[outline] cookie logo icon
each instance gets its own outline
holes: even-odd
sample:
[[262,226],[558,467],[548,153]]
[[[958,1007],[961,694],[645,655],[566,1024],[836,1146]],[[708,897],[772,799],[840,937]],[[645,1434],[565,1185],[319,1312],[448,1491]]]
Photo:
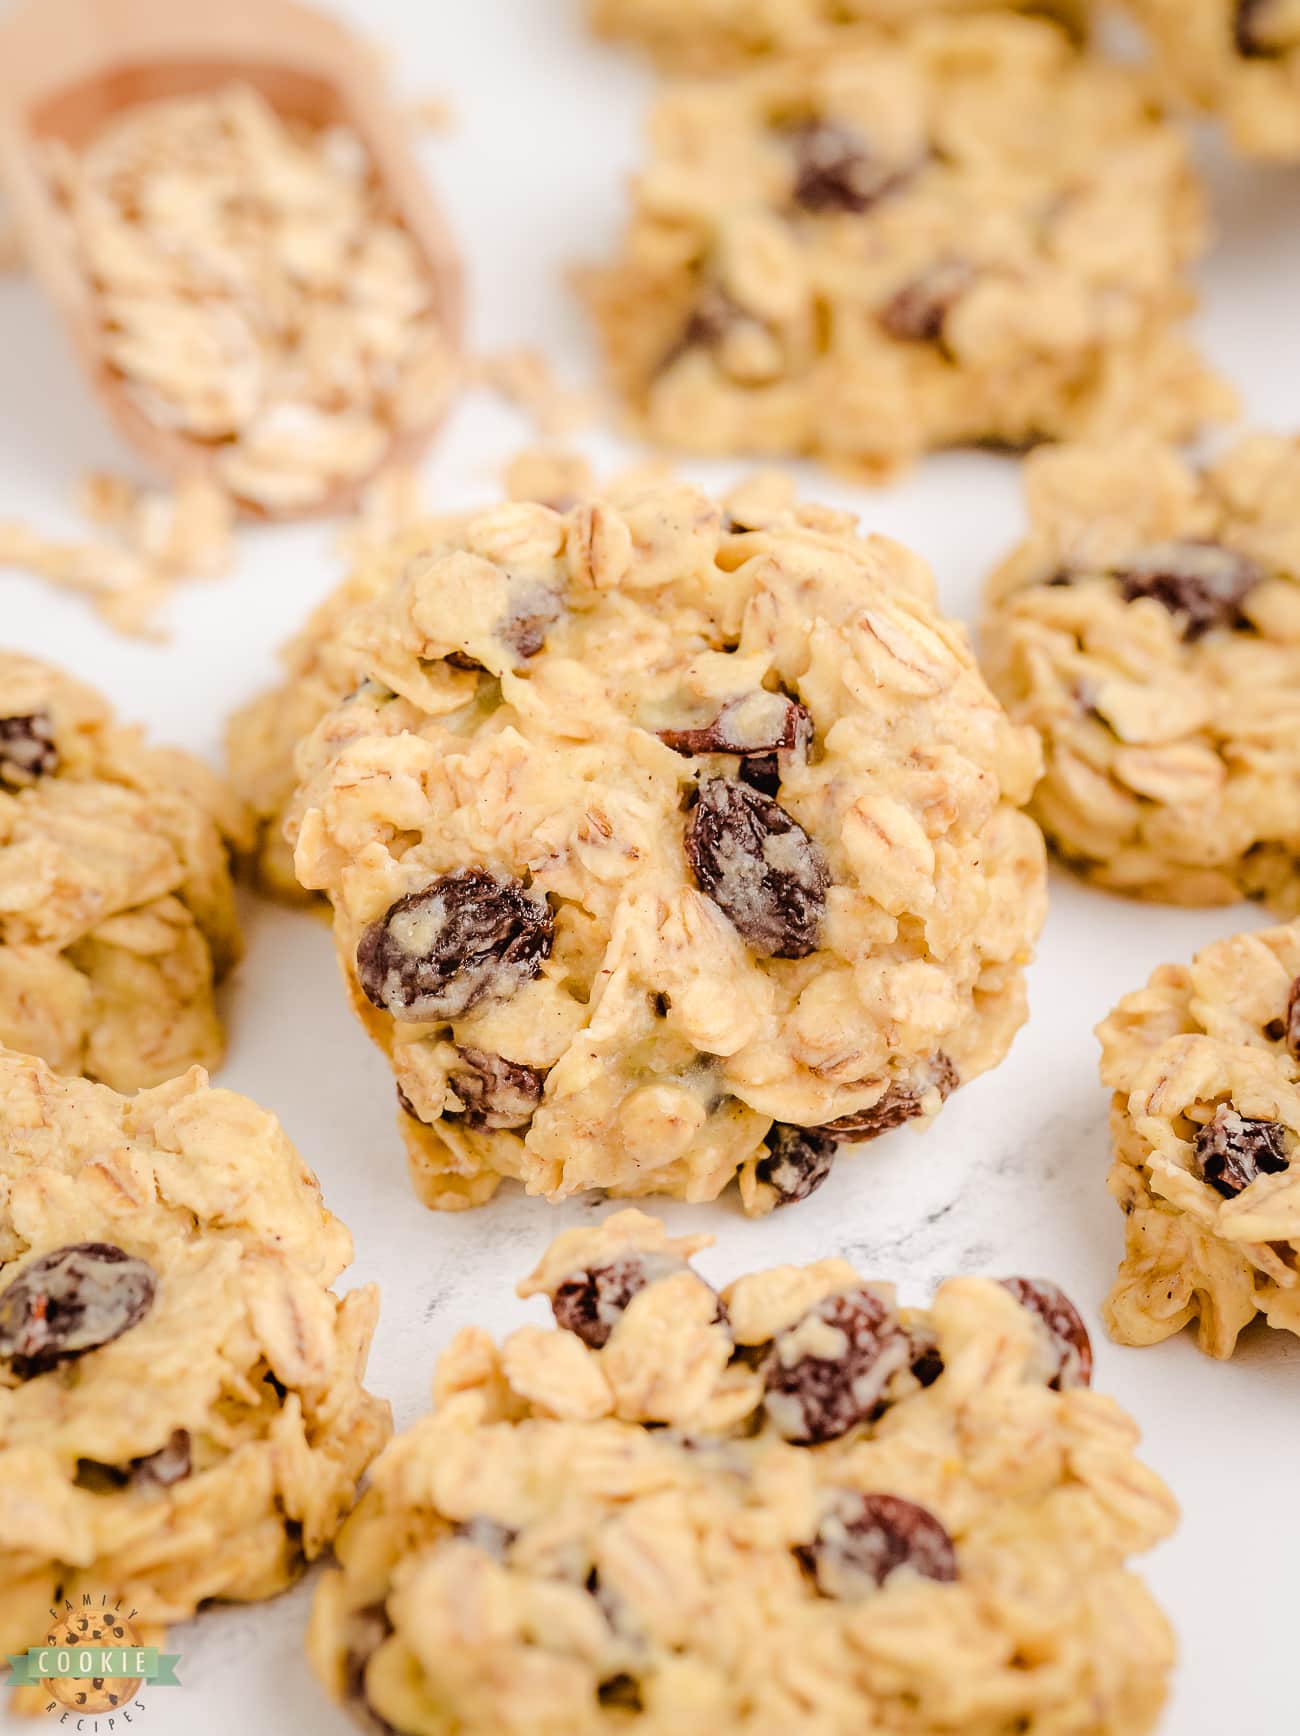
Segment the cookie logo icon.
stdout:
[[180,1686],[175,1670],[180,1658],[144,1644],[133,1622],[136,1612],[121,1599],[85,1593],[78,1603],[68,1600],[50,1610],[50,1624],[42,1641],[19,1654],[9,1654],[10,1685],[32,1693],[26,1704],[31,1711],[38,1705],[65,1718],[75,1713],[79,1732],[116,1731],[116,1713],[142,1709],[138,1695],[143,1687],[158,1685]]
[[[140,1649],[139,1637],[129,1620],[113,1606],[74,1613],[55,1623],[47,1633],[46,1644],[57,1651],[75,1654],[89,1648],[120,1648],[130,1651]],[[131,1701],[142,1685],[143,1677],[55,1677],[47,1678],[46,1684],[53,1698],[61,1705],[82,1713],[108,1712]]]

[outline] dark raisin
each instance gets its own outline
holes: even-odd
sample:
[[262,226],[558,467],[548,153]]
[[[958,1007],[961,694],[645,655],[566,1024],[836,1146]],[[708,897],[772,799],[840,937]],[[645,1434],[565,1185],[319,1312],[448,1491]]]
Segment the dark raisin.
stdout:
[[892,1494],[845,1494],[822,1522],[813,1543],[798,1547],[796,1553],[824,1596],[845,1600],[862,1597],[884,1586],[901,1571],[942,1583],[953,1583],[959,1576],[953,1541],[940,1521],[925,1507]]
[[369,1709],[366,1697],[366,1670],[371,1657],[394,1631],[384,1602],[380,1601],[352,1611],[348,1621],[348,1639],[343,1662],[343,1687],[345,1699],[358,1708],[365,1708],[369,1727],[386,1733],[394,1728]]
[[761,793],[731,780],[719,778],[706,781],[686,829],[686,856],[702,888],[725,913],[754,953],[761,957],[801,958],[816,950],[830,876],[821,852],[790,814]]
[[552,1297],[552,1308],[556,1322],[561,1328],[575,1333],[589,1348],[599,1349],[605,1346],[618,1320],[635,1295],[656,1279],[683,1268],[682,1263],[675,1255],[632,1251],[604,1264],[577,1272],[562,1282]]
[[468,1127],[498,1130],[517,1129],[529,1123],[542,1095],[544,1074],[530,1067],[488,1052],[462,1046],[457,1049],[462,1065],[452,1068],[448,1082],[463,1106],[460,1117]]
[[630,1674],[622,1671],[599,1684],[598,1699],[601,1707],[638,1713],[644,1710],[644,1700],[639,1682]]
[[[777,1336],[766,1370],[766,1410],[776,1430],[787,1440],[800,1444],[814,1444],[837,1438],[876,1413],[890,1380],[909,1360],[908,1340],[891,1308],[872,1291],[862,1288],[823,1299],[800,1323]],[[831,1354],[800,1354],[797,1337],[811,1319],[821,1323],[838,1340]]]
[[1152,597],[1183,621],[1183,639],[1193,643],[1214,628],[1240,628],[1248,625],[1241,607],[1251,590],[1262,580],[1263,572],[1251,558],[1211,541],[1185,541],[1158,545],[1142,552],[1113,570],[1126,602]]
[[1038,1318],[1051,1341],[1052,1357],[1052,1373],[1048,1383],[1053,1390],[1061,1391],[1090,1385],[1093,1361],[1091,1342],[1086,1326],[1074,1305],[1059,1287],[1047,1280],[1013,1277],[998,1281],[1019,1303]]
[[1288,18],[1288,8],[1274,0],[1236,0],[1233,16],[1233,40],[1237,53],[1244,58],[1275,58],[1300,45],[1300,29],[1293,14]]
[[481,662],[461,650],[452,650],[441,660],[459,670],[470,672],[482,671],[484,667]]
[[939,262],[901,287],[885,305],[880,314],[880,324],[887,334],[899,342],[942,344],[947,317],[974,280],[974,269],[965,261],[951,260]]
[[520,658],[526,660],[538,654],[544,646],[547,630],[562,614],[562,602],[558,593],[543,585],[529,585],[521,590],[505,620],[497,630],[497,637]]
[[110,1244],[84,1243],[65,1247],[44,1255],[25,1268],[0,1295],[0,1358],[7,1359],[18,1376],[24,1380],[112,1341],[140,1322],[152,1306],[157,1285],[153,1271],[145,1262]]
[[1281,1034],[1284,1038],[1287,1050],[1293,1059],[1300,1060],[1300,976],[1293,981],[1289,992],[1284,1026]]
[[1212,1120],[1197,1132],[1194,1150],[1204,1179],[1224,1197],[1233,1198],[1264,1173],[1278,1173],[1288,1168],[1290,1163],[1282,1125],[1275,1121],[1242,1117],[1228,1102],[1219,1105]]
[[937,1088],[944,1101],[960,1083],[955,1067],[947,1055],[940,1051],[932,1059],[927,1077],[918,1083],[899,1081],[889,1086],[875,1104],[825,1123],[821,1131],[847,1142],[866,1142],[920,1115],[924,1097],[930,1088]]
[[776,794],[783,768],[795,761],[806,761],[814,734],[811,716],[803,705],[782,695],[762,691],[726,702],[711,723],[697,728],[659,730],[659,738],[673,750],[688,757],[713,752],[740,755],[739,777],[747,784],[769,795]]
[[0,717],[0,787],[15,790],[31,784],[54,771],[60,761],[53,733],[52,720],[46,711],[23,715]]
[[764,1140],[769,1153],[756,1164],[757,1178],[775,1189],[779,1206],[804,1200],[818,1189],[829,1175],[835,1155],[835,1141],[817,1131],[782,1123],[774,1123]]
[[731,329],[738,324],[752,321],[753,317],[721,289],[714,286],[704,286],[701,290],[680,332],[660,361],[659,372],[665,371],[686,354],[697,349],[714,350],[722,343]]
[[936,1335],[930,1328],[912,1324],[906,1328],[909,1346],[910,1372],[922,1387],[930,1387],[942,1374],[944,1366]]
[[489,1517],[476,1516],[467,1521],[456,1523],[453,1535],[500,1562],[505,1561],[510,1548],[518,1536],[517,1531]]
[[368,999],[401,1020],[436,1021],[457,1018],[488,996],[505,997],[536,976],[553,943],[553,918],[546,902],[529,894],[521,882],[478,868],[469,868],[439,877],[425,887],[398,900],[379,921],[366,930],[357,949],[358,980]]
[[909,178],[907,172],[874,159],[862,134],[842,123],[820,119],[807,121],[788,130],[787,135],[794,158],[795,175],[792,199],[802,210],[812,213],[862,213],[896,190]]

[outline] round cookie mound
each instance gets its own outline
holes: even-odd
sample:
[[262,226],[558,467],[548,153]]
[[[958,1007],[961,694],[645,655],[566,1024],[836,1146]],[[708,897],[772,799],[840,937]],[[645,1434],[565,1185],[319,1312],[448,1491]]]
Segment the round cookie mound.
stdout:
[[1125,1561],[1172,1530],[1177,1508],[1162,1482],[1133,1457],[1138,1430],[1113,1401],[1089,1390],[1088,1334],[1067,1299],[1046,1280],[950,1279],[926,1309],[899,1307],[891,1286],[866,1282],[839,1258],[753,1274],[717,1293],[686,1261],[708,1238],[672,1242],[655,1220],[631,1210],[559,1237],[520,1293],[549,1296],[558,1330],[525,1325],[499,1345],[476,1327],[457,1335],[437,1368],[434,1411],[387,1447],[335,1549],[341,1568],[321,1580],[308,1645],[320,1679],[369,1728],[479,1736],[592,1736],[614,1728],[661,1736],[813,1730],[835,1736],[889,1730],[906,1736],[1067,1729],[1082,1736],[1140,1736],[1158,1716],[1174,1648],[1165,1620]]
[[1203,200],[1182,135],[1163,119],[1148,75],[1078,51],[1058,28],[1004,11],[964,17],[929,16],[900,31],[857,31],[812,52],[774,57],[730,78],[667,85],[651,110],[647,163],[633,184],[631,214],[616,258],[583,279],[611,381],[638,427],[662,444],[705,453],[818,454],[871,476],[915,461],[928,450],[987,443],[1021,448],[1044,440],[1102,438],[1138,426],[1178,441],[1233,409],[1233,394],[1195,352],[1184,327],[1192,297],[1188,266],[1205,248]]
[[118,724],[97,694],[48,665],[15,653],[0,652],[0,1044],[41,1056],[61,1072],[85,1074],[125,1091],[158,1084],[193,1064],[216,1065],[224,1048],[212,987],[238,956],[240,943],[230,871],[230,851],[252,842],[246,816],[239,802],[200,761],[179,750],[146,746],[138,730]]
[[863,25],[899,26],[931,13],[1017,9],[1050,14],[1077,34],[1082,34],[1087,0],[979,0],[756,0],[709,0],[683,5],[680,0],[587,0],[592,28],[606,37],[636,41],[669,68],[696,72],[726,69],[749,58],[832,43]]
[[200,1069],[128,1100],[101,1086],[57,1077],[43,1063],[0,1051],[0,1647],[13,1652],[40,1641],[56,1601],[122,1597],[145,1625],[185,1619],[204,1599],[270,1597],[330,1541],[365,1469],[390,1432],[388,1408],[359,1385],[379,1303],[374,1286],[337,1298],[327,1288],[352,1258],[349,1233],[321,1204],[318,1185],[271,1115],[233,1093],[209,1089]]
[[1300,440],[1256,435],[1201,472],[1167,448],[1142,438],[1035,453],[1025,467],[1031,534],[992,577],[983,639],[984,669],[1013,717],[1042,735],[1047,766],[1030,808],[1067,862],[1110,890],[1180,904],[1221,904],[1252,896],[1288,918],[1300,908],[1300,759],[1295,746],[1300,664]]
[[300,749],[296,865],[303,885],[330,893],[341,959],[360,1015],[393,1061],[417,1191],[435,1207],[479,1203],[507,1176],[550,1198],[589,1188],[712,1199],[736,1176],[750,1211],[804,1196],[826,1176],[837,1139],[860,1140],[935,1113],[950,1090],[999,1061],[1024,1016],[1023,969],[1044,914],[1042,838],[1018,809],[1039,770],[1034,737],[1010,725],[975,668],[963,629],[938,614],[929,570],[895,543],[854,534],[850,515],[794,505],[775,485],[746,488],[721,508],[691,486],[644,486],[566,512],[520,503],[480,514],[411,566],[396,587],[349,623],[368,677]]
[[1103,1048],[1102,1080],[1114,1090],[1111,1126],[1115,1155],[1108,1186],[1125,1212],[1125,1254],[1104,1314],[1109,1330],[1121,1343],[1154,1344],[1198,1320],[1198,1346],[1213,1357],[1231,1356],[1240,1331],[1261,1313],[1273,1327],[1300,1334],[1300,993],[1300,925],[1241,934],[1208,946],[1187,966],[1161,965],[1144,988],[1125,997],[1097,1030]]
[[1300,161],[1300,10],[1293,0],[1125,0],[1129,8],[1146,28],[1166,80],[1178,96],[1221,119],[1233,146],[1246,155],[1286,162]]

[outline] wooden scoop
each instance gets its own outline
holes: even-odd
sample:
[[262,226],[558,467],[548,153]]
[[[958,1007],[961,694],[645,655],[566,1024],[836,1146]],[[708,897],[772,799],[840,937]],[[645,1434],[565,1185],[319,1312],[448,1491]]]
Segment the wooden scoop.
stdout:
[[[370,46],[333,21],[291,0],[26,0],[0,27],[0,166],[25,260],[61,315],[79,359],[115,425],[148,462],[172,478],[214,469],[214,447],[151,420],[134,401],[102,352],[93,292],[80,270],[41,160],[41,142],[57,138],[78,151],[121,109],[144,101],[190,94],[239,81],[255,87],[280,114],[315,126],[343,124],[365,145],[392,210],[423,255],[433,287],[433,305],[450,347],[458,346],[461,328],[461,273],[449,231],[420,171]],[[445,405],[432,409],[429,424],[396,436],[383,465],[412,458],[429,442]],[[347,511],[369,477],[332,488],[306,516]],[[300,510],[277,514],[241,500],[244,509],[260,516],[305,516]]]

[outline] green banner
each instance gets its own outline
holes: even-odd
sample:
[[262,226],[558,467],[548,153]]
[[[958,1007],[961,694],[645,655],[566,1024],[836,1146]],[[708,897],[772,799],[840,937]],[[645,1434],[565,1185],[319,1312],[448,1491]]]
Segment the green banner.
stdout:
[[42,1680],[99,1678],[108,1679],[141,1678],[152,1685],[180,1685],[175,1672],[180,1654],[162,1654],[154,1647],[130,1646],[71,1645],[61,1644],[29,1648],[25,1653],[8,1655],[11,1686],[31,1684]]

